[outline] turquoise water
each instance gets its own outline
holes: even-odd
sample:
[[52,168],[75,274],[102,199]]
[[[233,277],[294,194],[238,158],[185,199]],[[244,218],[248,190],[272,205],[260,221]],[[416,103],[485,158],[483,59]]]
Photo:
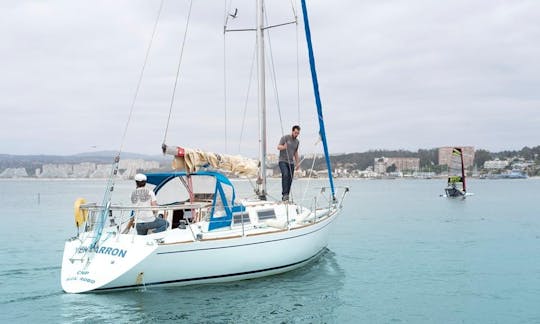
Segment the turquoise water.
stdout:
[[[443,180],[338,180],[337,185],[350,185],[351,191],[343,211],[334,228],[327,251],[316,261],[301,269],[281,275],[232,283],[163,289],[159,288],[113,293],[72,295],[63,293],[60,284],[60,267],[64,240],[76,234],[72,214],[72,202],[79,196],[99,202],[106,181],[80,181],[0,180],[0,204],[3,208],[0,246],[0,322],[30,323],[35,322],[153,322],[166,321],[196,323],[540,323],[540,179],[471,181],[469,189],[476,195],[465,200],[453,200],[439,197],[445,184]],[[114,197],[126,197],[132,186],[131,182],[119,182]],[[293,184],[298,196],[306,182],[302,180]],[[279,192],[279,182],[272,182],[269,190]],[[239,188],[247,191],[248,184],[240,181]]]

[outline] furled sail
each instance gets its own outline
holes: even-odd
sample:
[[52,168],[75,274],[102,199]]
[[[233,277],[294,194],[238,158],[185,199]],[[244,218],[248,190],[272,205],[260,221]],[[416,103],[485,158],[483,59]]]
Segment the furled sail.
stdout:
[[229,172],[241,177],[254,177],[257,175],[259,166],[259,161],[239,156],[219,154],[211,152],[207,152],[197,149],[193,149],[174,146],[169,146],[163,143],[162,148],[163,153],[174,156],[172,167],[175,170],[184,170],[188,172],[195,172],[200,169],[208,167],[225,172]]

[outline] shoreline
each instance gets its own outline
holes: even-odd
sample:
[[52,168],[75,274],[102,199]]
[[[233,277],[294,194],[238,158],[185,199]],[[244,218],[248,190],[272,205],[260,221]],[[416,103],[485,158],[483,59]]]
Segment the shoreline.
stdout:
[[[0,178],[0,181],[108,181],[108,178],[47,178],[25,177],[14,177],[12,178]],[[434,180],[438,181],[446,179],[446,176],[439,176],[441,177],[423,178],[406,177],[386,178],[373,178],[351,177],[335,177],[334,181],[347,180],[356,180],[360,181],[369,180],[408,180],[412,181],[425,180]],[[533,176],[528,178],[518,179],[504,178],[496,179],[472,177],[466,179],[473,180],[500,181],[503,180],[540,180],[540,176]],[[309,181],[328,180],[328,178],[313,178],[303,177],[301,178],[295,178],[295,181]],[[248,178],[231,178],[230,180],[234,182],[239,182],[250,181]],[[132,181],[132,179],[116,179],[116,181]],[[272,177],[267,180],[280,180],[280,177]]]

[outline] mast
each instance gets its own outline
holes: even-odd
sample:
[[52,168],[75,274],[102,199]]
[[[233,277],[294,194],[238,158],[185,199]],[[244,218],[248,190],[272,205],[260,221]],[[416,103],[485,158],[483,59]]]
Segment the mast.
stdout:
[[258,188],[257,193],[260,199],[266,200],[266,121],[266,110],[265,87],[265,65],[264,42],[264,29],[263,25],[264,23],[263,0],[257,0],[256,8],[257,10],[256,34],[257,54],[258,82],[259,129],[259,140],[260,148],[259,152],[260,168],[260,173],[258,181]]
[[463,191],[466,192],[466,187],[465,172],[464,163],[463,150],[462,148],[458,148],[459,152],[460,150],[461,164],[462,179],[463,185]]

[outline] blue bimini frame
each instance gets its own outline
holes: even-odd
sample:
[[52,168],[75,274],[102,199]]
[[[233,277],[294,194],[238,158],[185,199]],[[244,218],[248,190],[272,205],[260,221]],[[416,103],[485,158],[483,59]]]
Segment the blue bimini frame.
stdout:
[[[146,174],[147,178],[147,182],[156,186],[154,192],[157,194],[164,185],[176,177],[195,176],[210,176],[216,178],[216,186],[215,186],[208,230],[212,230],[225,227],[230,226],[232,221],[233,213],[245,211],[245,207],[241,205],[235,205],[235,201],[236,195],[234,186],[226,176],[218,172],[210,171],[199,171],[194,173],[180,172],[171,172]],[[225,211],[225,216],[215,217],[216,207],[220,201]],[[223,186],[227,186],[232,189],[232,193],[230,201],[228,200]]]

